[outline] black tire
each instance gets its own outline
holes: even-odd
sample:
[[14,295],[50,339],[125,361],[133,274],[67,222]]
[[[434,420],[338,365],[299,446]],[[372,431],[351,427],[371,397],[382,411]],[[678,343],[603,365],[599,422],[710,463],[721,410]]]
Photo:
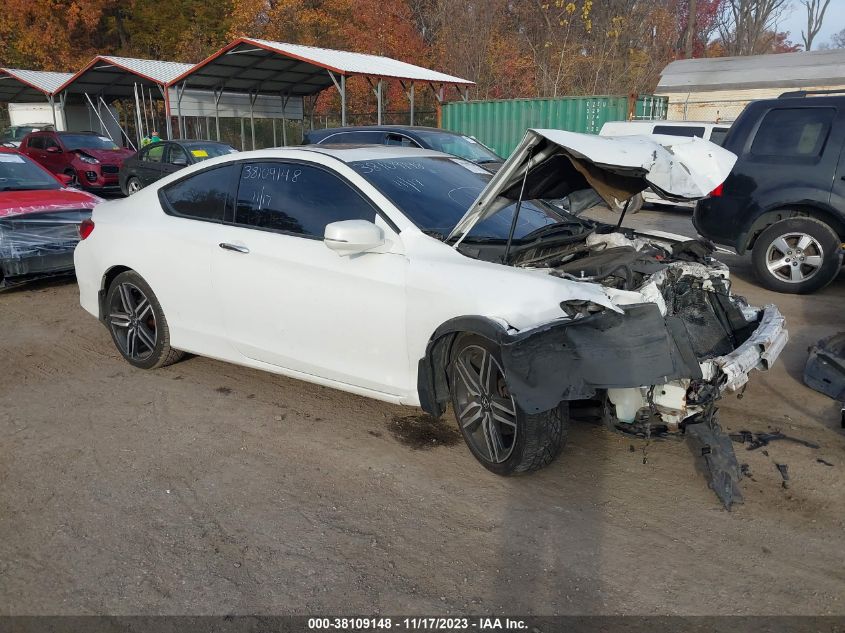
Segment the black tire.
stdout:
[[633,214],[637,213],[641,211],[644,205],[644,199],[642,193],[638,193],[629,200],[628,204],[628,208],[625,214]]
[[128,197],[139,191],[143,188],[143,185],[138,177],[132,176],[127,179],[124,194]]
[[70,182],[68,184],[69,187],[80,188],[80,184],[75,171],[69,169],[64,172],[65,176],[66,175],[70,178]]
[[125,359],[134,366],[143,369],[155,369],[169,365],[181,359],[184,352],[171,348],[168,324],[160,304],[151,288],[141,276],[133,271],[127,271],[118,275],[109,286],[104,305],[104,320],[118,350]]
[[[471,453],[486,468],[499,476],[537,470],[551,463],[560,453],[564,445],[568,421],[568,408],[565,403],[550,411],[529,415],[522,411],[510,395],[502,371],[501,355],[497,346],[483,337],[466,334],[459,337],[454,344],[449,370],[450,389],[453,407],[458,426]],[[479,389],[485,370],[484,358],[493,359],[488,361],[486,395],[480,395],[486,389]],[[468,387],[474,378],[478,395],[473,395]],[[465,379],[467,370],[471,377]],[[512,413],[504,411],[506,406]]]
[[767,289],[782,293],[805,294],[814,292],[824,287],[836,278],[842,264],[842,241],[830,226],[817,219],[805,217],[798,217],[780,221],[766,228],[755,241],[752,251],[752,262],[755,273],[761,285]]

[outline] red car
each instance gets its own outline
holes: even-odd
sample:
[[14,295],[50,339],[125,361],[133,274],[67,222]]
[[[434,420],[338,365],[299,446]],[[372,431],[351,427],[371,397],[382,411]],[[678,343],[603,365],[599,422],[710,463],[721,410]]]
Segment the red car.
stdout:
[[16,150],[0,148],[0,289],[36,278],[73,271],[73,251],[79,239],[80,224],[91,216],[91,209],[103,199],[89,193],[68,187],[69,178],[65,174],[54,175]]
[[118,175],[124,159],[134,154],[132,150],[119,147],[109,137],[90,132],[68,132],[42,131],[29,134],[21,142],[20,151],[39,163],[54,174],[67,174],[73,186],[95,191],[119,190]]

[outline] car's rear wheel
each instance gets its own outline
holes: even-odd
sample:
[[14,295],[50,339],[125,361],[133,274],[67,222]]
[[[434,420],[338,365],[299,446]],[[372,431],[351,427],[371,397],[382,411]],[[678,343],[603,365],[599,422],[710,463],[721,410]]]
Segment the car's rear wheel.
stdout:
[[127,195],[131,196],[141,190],[143,186],[141,182],[138,178],[133,176],[128,179],[126,185]]
[[837,275],[842,263],[841,240],[831,227],[818,219],[802,217],[783,220],[770,226],[756,239],[752,252],[752,264],[761,285],[776,292],[800,294],[811,293],[829,284]]
[[480,463],[495,474],[505,475],[539,469],[552,462],[563,447],[568,419],[568,410],[565,404],[544,413],[529,415],[520,409],[510,392],[505,377],[498,347],[486,339],[473,335],[463,335],[455,342],[450,367],[450,383],[452,402],[457,421],[468,448]]
[[106,311],[105,320],[116,346],[121,354],[129,363],[138,368],[151,369],[162,367],[178,361],[184,353],[171,348],[168,325],[160,304],[152,290],[143,278],[134,271],[126,271],[115,277],[108,289],[105,304]]

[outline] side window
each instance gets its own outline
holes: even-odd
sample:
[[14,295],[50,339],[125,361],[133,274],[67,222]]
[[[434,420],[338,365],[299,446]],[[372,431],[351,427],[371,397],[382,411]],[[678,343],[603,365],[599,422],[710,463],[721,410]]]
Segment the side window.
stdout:
[[27,148],[40,149],[44,149],[44,137],[40,136],[33,136],[28,139],[27,144]]
[[347,183],[336,175],[324,169],[299,163],[269,162],[243,163],[239,182],[235,218],[236,224],[318,238],[322,238],[327,224],[337,221],[355,219],[374,221],[376,214],[375,208]]
[[187,154],[182,147],[171,143],[168,147],[168,155],[166,161],[167,163],[178,166],[186,166],[188,162]]
[[655,125],[653,132],[655,134],[661,134],[677,136],[692,137],[697,137],[704,138],[705,132],[705,128],[700,126],[679,126]]
[[47,136],[42,137],[43,141],[43,146],[45,150],[54,147],[59,148],[58,144],[54,138]]
[[715,144],[722,146],[723,145],[728,132],[730,128],[718,127],[714,127],[711,132],[711,135],[709,140]]
[[189,218],[220,223],[224,218],[226,208],[234,188],[238,165],[230,164],[196,173],[163,189],[161,194],[167,211],[171,214]]
[[388,133],[385,138],[385,145],[417,148],[421,147],[416,142],[405,136],[400,134]]
[[332,135],[321,141],[321,143],[334,144],[382,144],[384,133],[379,131],[357,131],[355,132],[345,132]]
[[835,108],[824,108],[808,107],[806,108],[785,108],[773,109],[766,113],[757,131],[751,146],[751,154],[756,156],[773,157],[781,160],[793,158],[814,158],[820,156],[827,138],[835,112]]
[[148,148],[141,159],[146,162],[160,163],[162,161],[165,145],[163,144],[157,144]]

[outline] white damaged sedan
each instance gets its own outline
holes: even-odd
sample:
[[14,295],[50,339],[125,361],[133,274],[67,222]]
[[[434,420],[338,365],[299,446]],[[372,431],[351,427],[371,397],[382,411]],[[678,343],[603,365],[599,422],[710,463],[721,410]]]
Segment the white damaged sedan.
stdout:
[[501,475],[535,469],[550,463],[562,450],[571,402],[595,401],[612,427],[643,433],[719,429],[713,421],[714,403],[724,391],[743,387],[751,370],[768,368],[788,340],[783,319],[775,307],[753,308],[731,293],[727,268],[712,258],[710,244],[669,235],[646,236],[580,218],[542,200],[590,200],[624,212],[624,202],[648,187],[673,200],[702,198],[725,179],[736,157],[698,138],[658,137],[602,138],[552,130],[531,130],[495,177],[468,161],[426,150],[376,146],[320,146],[252,151],[210,160],[178,172],[129,198],[98,205],[74,256],[82,306],[105,324],[121,354],[135,367],[150,369],[173,363],[184,351],[278,373],[441,415],[450,402],[470,452],[488,469]]

